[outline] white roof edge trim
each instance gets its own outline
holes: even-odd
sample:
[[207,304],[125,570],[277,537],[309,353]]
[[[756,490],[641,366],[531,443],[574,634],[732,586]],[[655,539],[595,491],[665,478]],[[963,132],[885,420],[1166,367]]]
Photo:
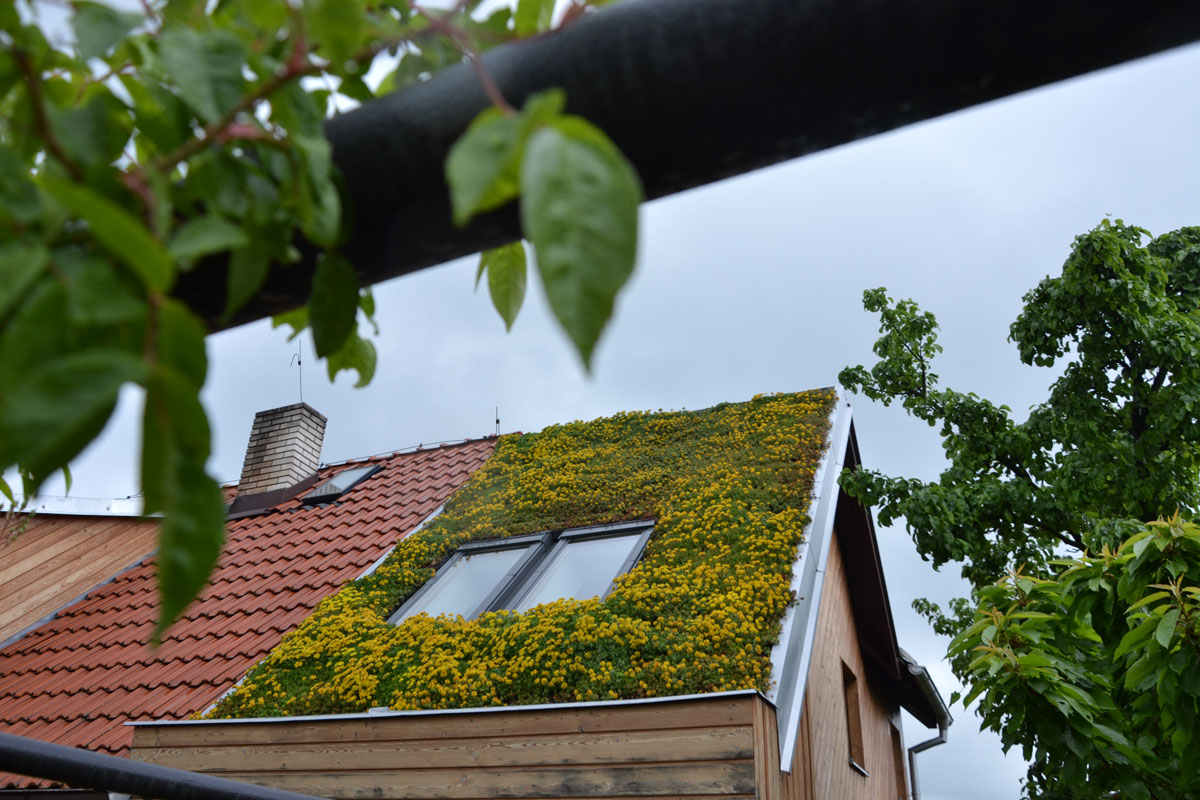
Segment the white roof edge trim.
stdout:
[[[143,503],[141,496],[118,498],[103,498],[56,496],[36,496],[31,498],[26,509],[17,509],[22,513],[36,512],[41,515],[142,517]],[[160,517],[161,513],[150,516]]]
[[839,491],[838,479],[843,468],[849,441],[852,416],[850,406],[840,392],[835,390],[835,404],[827,448],[814,477],[812,513],[793,565],[791,589],[794,599],[785,611],[779,639],[771,651],[771,687],[766,697],[776,705],[781,772],[791,772],[821,600],[824,577],[832,538]]
[[361,579],[373,574],[395,550],[399,543],[421,530],[436,518],[444,511],[445,503],[443,502],[437,506],[434,510],[411,530],[400,537],[395,544],[390,547],[373,563],[360,574],[357,579]]
[[519,705],[475,707],[464,708],[369,711],[352,713],[279,717],[195,720],[197,719],[127,721],[122,724],[130,727],[153,726],[177,726],[215,724],[235,725],[240,724],[283,724],[308,721],[372,719],[391,717],[422,716],[431,716],[528,711],[562,710],[576,708],[611,707],[662,704],[677,702],[764,695],[753,689],[743,689],[722,692],[629,699]]

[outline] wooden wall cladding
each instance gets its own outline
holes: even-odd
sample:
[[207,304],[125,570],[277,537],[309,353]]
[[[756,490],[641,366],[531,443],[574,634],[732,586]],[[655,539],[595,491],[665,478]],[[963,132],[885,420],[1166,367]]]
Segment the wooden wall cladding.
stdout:
[[774,709],[755,692],[666,702],[489,711],[296,719],[290,721],[138,726],[134,733],[134,759],[332,798],[372,798],[470,800],[489,798],[741,798],[776,798],[757,787],[773,773],[773,785],[779,786]]
[[[786,800],[898,800],[900,787],[906,786],[903,759],[896,759],[892,720],[898,716],[898,704],[889,698],[884,686],[873,678],[862,657],[843,560],[844,555],[836,535],[831,543],[797,747]],[[845,669],[851,670],[857,679],[862,757],[866,775],[851,766],[851,737],[848,729]]]
[[[840,546],[835,536],[830,553],[795,755],[788,772],[781,772],[775,708],[756,692],[639,702],[467,711],[363,715],[285,720],[139,725],[133,734],[134,759],[332,798],[378,798],[382,800],[487,800],[491,798],[697,800],[896,800],[906,794],[902,743],[892,724],[899,708],[867,669],[860,650]],[[858,689],[863,773],[851,766],[843,669],[854,673]]]
[[[20,632],[50,614],[63,608],[82,595],[150,554],[155,549],[158,525],[156,521],[117,517],[38,515],[10,539],[8,532],[0,531],[0,642]],[[17,530],[21,521],[15,520],[10,524]]]

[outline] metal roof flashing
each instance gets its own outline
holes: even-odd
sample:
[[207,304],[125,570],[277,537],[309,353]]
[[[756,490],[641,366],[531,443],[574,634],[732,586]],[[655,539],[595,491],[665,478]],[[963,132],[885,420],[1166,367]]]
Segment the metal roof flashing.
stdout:
[[778,641],[771,651],[772,683],[766,697],[776,706],[781,770],[789,773],[793,759],[820,605],[824,576],[832,538],[839,491],[838,479],[844,465],[852,427],[851,407],[838,391],[829,437],[829,445],[818,467],[814,480],[813,512],[798,549],[791,585],[793,600],[785,612]]
[[362,712],[274,717],[255,717],[218,719],[173,719],[125,721],[123,725],[127,727],[143,727],[203,725],[285,724],[309,721],[336,720],[349,720],[386,717],[449,716],[469,714],[540,711],[582,708],[658,705],[696,700],[707,700],[758,695],[771,704],[771,699],[755,689],[742,689],[721,692],[626,699],[519,705],[471,707],[438,709],[407,709],[397,710],[377,708]]

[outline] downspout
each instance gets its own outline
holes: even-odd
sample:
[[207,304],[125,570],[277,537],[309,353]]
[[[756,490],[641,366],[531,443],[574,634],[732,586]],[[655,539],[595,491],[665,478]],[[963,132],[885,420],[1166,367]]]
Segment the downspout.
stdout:
[[902,654],[910,673],[915,679],[923,694],[935,711],[938,730],[938,734],[934,737],[914,745],[908,749],[908,758],[912,800],[920,800],[918,774],[915,757],[919,753],[946,742],[948,738],[947,733],[953,720],[945,703],[933,683],[927,669],[911,661],[907,653]]

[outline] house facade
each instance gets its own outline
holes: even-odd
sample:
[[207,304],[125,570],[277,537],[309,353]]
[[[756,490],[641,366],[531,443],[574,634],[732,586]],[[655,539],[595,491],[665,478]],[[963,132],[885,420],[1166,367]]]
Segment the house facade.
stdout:
[[[859,462],[848,407],[827,391],[765,397],[697,412],[631,414],[457,446],[470,468],[427,498],[436,505],[418,520],[391,529],[391,541],[337,579],[360,578],[316,597],[247,675],[245,662],[192,709],[211,718],[183,721],[184,711],[129,715],[133,758],[328,797],[666,797],[907,798],[911,777],[899,716],[902,708],[943,736],[950,717],[927,676],[897,646],[870,516],[837,489],[837,474]],[[321,530],[323,518],[340,519],[350,540],[366,507],[386,518],[396,492],[413,491],[415,472],[402,479],[387,459],[325,470],[300,487],[269,488],[231,505],[231,530],[256,525],[264,553],[290,541],[293,520]]]

